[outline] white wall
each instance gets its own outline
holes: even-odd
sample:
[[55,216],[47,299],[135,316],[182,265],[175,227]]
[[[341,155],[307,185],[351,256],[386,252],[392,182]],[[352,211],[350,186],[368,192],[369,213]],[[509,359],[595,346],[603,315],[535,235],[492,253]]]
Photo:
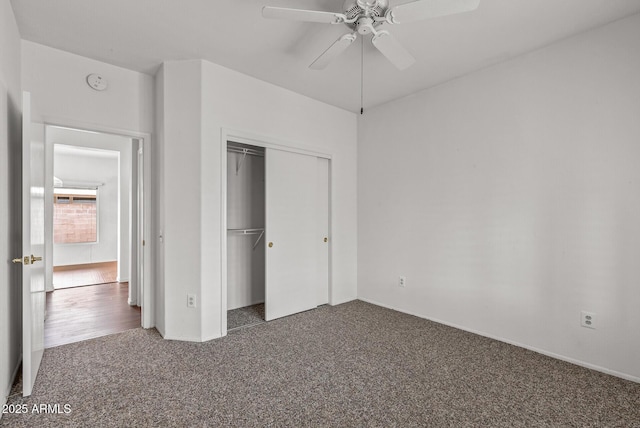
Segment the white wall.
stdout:
[[[199,250],[201,245],[200,192],[201,124],[202,120],[200,96],[201,90],[200,61],[186,61],[177,63],[165,63],[163,69],[163,86],[159,89],[164,102],[162,108],[163,121],[158,121],[162,161],[157,171],[161,178],[160,212],[164,219],[158,226],[158,235],[162,236],[159,258],[163,260],[162,266],[156,258],[156,263],[162,270],[161,277],[165,281],[156,283],[163,290],[163,301],[158,302],[163,314],[164,328],[159,330],[165,338],[199,341],[201,337],[201,316],[203,301],[200,291],[201,287]],[[191,309],[186,307],[186,293],[197,294],[197,308]]]
[[21,115],[20,38],[15,19],[9,0],[0,0],[0,263],[2,263],[0,270],[0,404],[5,404],[21,355],[21,266],[12,264],[10,259],[21,256],[21,201],[20,197],[21,187]]
[[97,214],[98,224],[98,240],[94,243],[60,244],[54,243],[53,265],[58,266],[115,261],[118,259],[118,218],[119,214],[118,191],[118,152],[111,152],[112,156],[108,157],[104,156],[97,157],[86,153],[60,153],[60,145],[56,144],[54,148],[54,175],[64,182],[105,183],[98,190]]
[[[640,381],[640,286],[640,191],[640,14],[558,43],[522,57],[365,112],[359,122],[358,163],[358,297],[534,349]],[[580,327],[580,310],[597,313],[597,330]],[[407,275],[406,289],[397,287],[398,275]]]
[[[207,340],[221,336],[221,226],[222,222],[221,171],[226,156],[221,149],[223,130],[239,130],[296,147],[332,154],[332,305],[356,298],[356,118],[353,114],[205,61],[176,61],[164,63],[163,82],[158,95],[163,98],[164,127],[159,132],[163,141],[163,196],[164,222],[159,228],[164,230],[164,300],[166,320],[165,337],[193,340]],[[186,308],[186,293],[198,294],[198,309]]]
[[[106,127],[116,130],[151,133],[154,126],[153,110],[154,94],[154,80],[152,76],[122,68],[35,43],[22,40],[22,77],[24,89],[32,94],[34,122],[54,124],[75,125],[102,130]],[[109,86],[107,90],[101,92],[91,89],[86,82],[86,75],[97,72],[108,80]]]

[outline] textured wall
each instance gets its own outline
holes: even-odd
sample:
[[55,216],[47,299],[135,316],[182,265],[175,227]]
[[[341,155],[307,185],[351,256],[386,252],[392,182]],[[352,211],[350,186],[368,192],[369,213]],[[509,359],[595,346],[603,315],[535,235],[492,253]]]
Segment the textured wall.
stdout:
[[[512,60],[366,112],[359,122],[358,190],[358,296],[366,299],[625,376],[640,380],[640,337],[636,331],[640,321],[640,270],[640,144],[640,14]],[[594,331],[580,326],[581,310],[597,313],[597,327]],[[399,275],[408,277],[405,288],[397,286]]]

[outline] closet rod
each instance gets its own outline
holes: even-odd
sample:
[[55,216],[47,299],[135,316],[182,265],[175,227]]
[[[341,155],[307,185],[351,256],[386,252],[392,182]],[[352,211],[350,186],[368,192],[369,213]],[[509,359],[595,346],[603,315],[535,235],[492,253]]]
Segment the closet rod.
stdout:
[[237,233],[244,235],[252,235],[259,234],[259,236],[253,246],[253,249],[255,249],[260,241],[264,235],[265,231],[264,228],[255,228],[253,229],[227,229],[228,232]]
[[236,168],[236,175],[238,175],[240,169],[247,155],[258,156],[263,157],[265,153],[262,153],[254,149],[244,148],[243,147],[231,146],[228,145],[227,150],[229,152],[238,153],[242,153],[243,156],[237,161]]
[[264,152],[253,149],[250,149],[242,147],[228,145],[227,147],[227,151],[230,152],[243,154],[255,156],[264,157]]
[[227,229],[228,232],[244,234],[257,234],[264,231],[264,228],[251,228],[249,229]]

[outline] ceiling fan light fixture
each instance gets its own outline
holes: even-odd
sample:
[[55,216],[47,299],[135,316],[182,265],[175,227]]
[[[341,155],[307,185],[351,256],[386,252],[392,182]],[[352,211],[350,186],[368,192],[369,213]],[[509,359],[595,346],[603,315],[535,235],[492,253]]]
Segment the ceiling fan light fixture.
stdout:
[[387,31],[378,29],[383,23],[394,24],[425,19],[471,11],[478,7],[480,0],[415,0],[389,8],[389,0],[345,0],[343,7],[343,13],[265,6],[262,11],[264,18],[270,18],[330,24],[345,24],[353,31],[352,35],[345,35],[336,41],[319,57],[311,64],[310,68],[315,69],[325,68],[328,62],[346,50],[355,39],[355,35],[359,34],[363,36],[373,34],[372,44],[379,51],[393,64],[400,70],[404,70],[413,64],[415,60],[407,50]]
[[356,29],[359,34],[364,35],[375,33],[375,29],[374,28],[375,22],[371,18],[364,16],[366,17],[363,17],[359,18],[356,24]]

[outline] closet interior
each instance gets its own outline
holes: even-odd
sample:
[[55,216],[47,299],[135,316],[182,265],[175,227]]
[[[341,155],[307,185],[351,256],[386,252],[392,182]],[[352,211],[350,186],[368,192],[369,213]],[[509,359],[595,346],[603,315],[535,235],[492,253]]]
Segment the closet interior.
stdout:
[[227,149],[227,310],[227,329],[231,330],[264,322],[265,316],[265,148],[232,142],[228,142]]

